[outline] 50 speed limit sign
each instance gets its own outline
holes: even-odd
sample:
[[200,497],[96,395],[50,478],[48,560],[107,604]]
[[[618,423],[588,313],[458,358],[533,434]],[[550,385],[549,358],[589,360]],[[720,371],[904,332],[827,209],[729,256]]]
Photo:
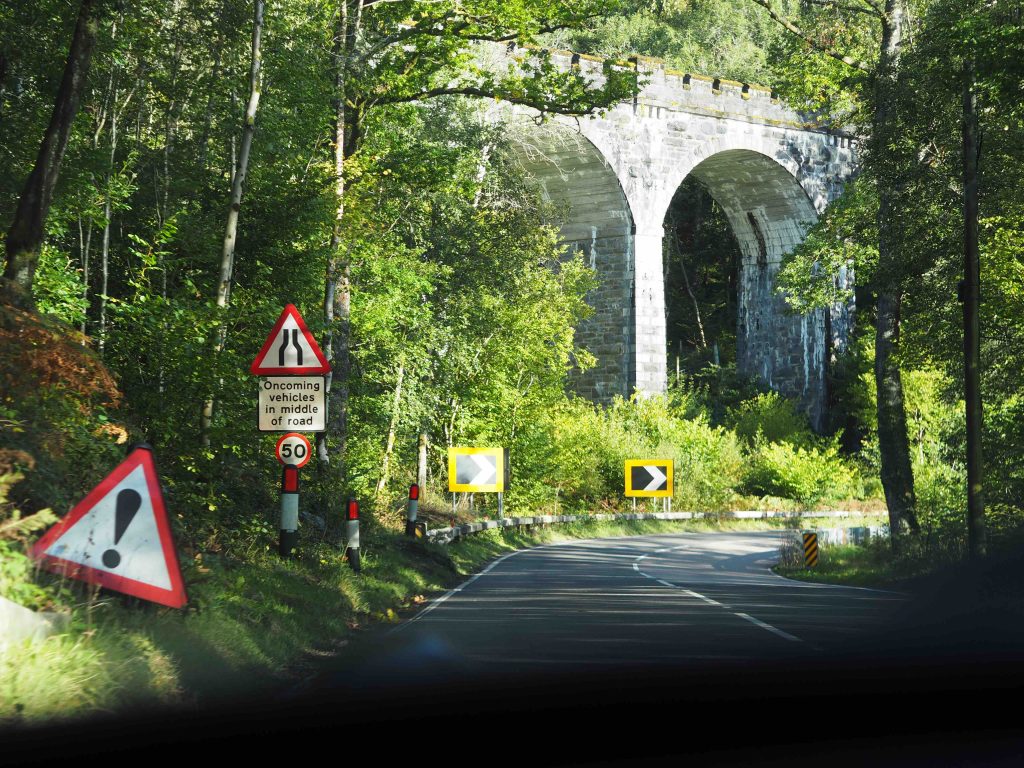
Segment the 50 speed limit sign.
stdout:
[[276,456],[279,462],[285,466],[290,464],[301,467],[308,463],[311,457],[311,445],[307,438],[301,433],[292,432],[281,435],[276,445]]

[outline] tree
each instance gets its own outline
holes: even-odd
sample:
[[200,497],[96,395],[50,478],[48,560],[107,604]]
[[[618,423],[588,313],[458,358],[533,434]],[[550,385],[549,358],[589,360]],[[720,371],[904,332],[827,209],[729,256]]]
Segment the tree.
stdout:
[[12,303],[28,306],[33,304],[32,287],[45,232],[45,226],[72,128],[86,85],[99,25],[98,12],[103,0],[82,0],[60,86],[56,96],[50,122],[43,136],[34,166],[23,187],[15,215],[5,241],[6,263],[0,288]]
[[[913,530],[918,530],[913,472],[911,466],[903,390],[899,364],[901,308],[907,271],[902,269],[898,235],[899,197],[907,164],[890,150],[896,140],[899,122],[895,108],[901,86],[901,61],[910,27],[908,0],[819,0],[807,14],[809,24],[828,23],[831,37],[851,37],[860,44],[845,52],[779,11],[771,0],[751,0],[762,7],[799,42],[851,70],[850,83],[859,90],[868,114],[866,167],[878,178],[878,278],[876,282],[875,377],[877,392],[877,425],[881,463],[881,479],[889,511],[891,531],[896,535],[906,523]],[[870,59],[864,55],[864,35],[858,35],[863,17],[874,23],[868,30],[878,45]]]
[[452,95],[499,99],[540,109],[542,113],[587,114],[631,95],[636,86],[635,71],[606,64],[603,83],[591,83],[579,70],[559,71],[544,51],[522,55],[501,73],[481,63],[479,43],[529,43],[540,34],[579,25],[614,8],[616,0],[588,0],[581,2],[526,0],[499,5],[483,0],[449,0],[428,4],[404,0],[341,0],[337,6],[332,43],[334,82],[333,168],[335,201],[324,292],[325,348],[333,370],[328,378],[330,422],[327,433],[318,438],[318,458],[325,467],[333,461],[342,472],[348,429],[348,406],[351,371],[351,263],[344,247],[346,162],[358,152],[363,141],[365,121],[369,110],[390,105],[407,104]]
[[[261,45],[265,5],[264,0],[254,0],[252,41],[249,80],[250,93],[244,114],[241,144],[237,164],[231,179],[230,201],[221,254],[217,292],[216,305],[219,310],[225,310],[229,306],[242,196],[250,158],[256,118],[262,87],[262,60]],[[212,423],[215,400],[211,397],[203,403],[201,432],[204,445],[209,445],[209,433]],[[221,320],[217,332],[215,354],[222,354],[226,341],[227,329],[226,322]]]
[[[943,396],[951,409],[975,411],[945,432],[942,460],[953,473],[967,474],[964,492],[954,505],[965,504],[969,551],[980,554],[986,535],[980,490],[983,481],[987,496],[1002,512],[1018,506],[1021,484],[1012,459],[1021,449],[1019,401],[1019,292],[1012,274],[1018,273],[1022,224],[1019,191],[1008,181],[1021,173],[1024,120],[1011,83],[1020,81],[1023,40],[1020,4],[933,0],[919,18],[913,44],[903,54],[899,89],[890,96],[895,121],[885,146],[888,167],[880,167],[871,144],[866,172],[826,214],[783,271],[783,283],[793,297],[820,307],[833,301],[828,276],[848,259],[855,262],[858,276],[870,285],[901,279],[905,297],[901,305],[901,359],[906,368],[934,368],[948,374]],[[896,199],[895,234],[901,256],[898,272],[880,272],[877,241],[879,197],[885,184]],[[980,425],[980,391],[984,387],[988,425],[981,441],[988,464],[982,476],[979,443],[968,435]],[[980,293],[978,320],[970,319],[971,329],[956,299],[960,282],[962,299]],[[965,270],[964,257],[976,244],[980,260]],[[980,340],[977,353],[964,346],[973,334]],[[817,259],[822,267],[816,279],[808,278]],[[979,383],[970,386],[972,356]],[[963,517],[955,535],[963,536]],[[978,216],[976,236],[971,231]]]

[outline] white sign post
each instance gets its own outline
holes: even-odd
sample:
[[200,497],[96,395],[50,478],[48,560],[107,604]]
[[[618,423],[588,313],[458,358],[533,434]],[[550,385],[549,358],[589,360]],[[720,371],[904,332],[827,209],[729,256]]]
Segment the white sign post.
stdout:
[[323,376],[281,376],[277,377],[261,377],[259,385],[258,408],[258,429],[262,432],[323,432],[326,428],[327,407],[325,382]]

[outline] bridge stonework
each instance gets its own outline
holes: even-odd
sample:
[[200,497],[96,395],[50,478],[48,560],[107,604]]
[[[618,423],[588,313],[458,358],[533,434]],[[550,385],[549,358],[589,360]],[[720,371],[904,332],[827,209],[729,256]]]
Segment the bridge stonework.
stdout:
[[[599,285],[587,298],[595,313],[577,329],[580,343],[598,357],[598,366],[579,377],[575,385],[580,393],[604,403],[619,395],[664,393],[667,386],[667,354],[663,223],[673,197],[683,180],[692,175],[707,189],[727,215],[742,252],[738,288],[737,355],[739,372],[756,376],[782,394],[798,397],[815,426],[822,426],[826,405],[826,366],[829,355],[843,351],[853,306],[841,305],[800,316],[791,313],[774,288],[782,256],[802,241],[807,230],[855,171],[854,148],[849,137],[813,127],[761,87],[674,72],[658,61],[641,58],[634,63],[646,83],[635,99],[593,118],[557,118],[538,127],[516,111],[524,125],[514,132],[524,163],[549,199],[567,208],[562,237],[573,248],[581,251],[598,274]],[[600,79],[601,59],[555,54],[562,66],[579,66]],[[834,278],[845,288],[853,277],[846,270]]]

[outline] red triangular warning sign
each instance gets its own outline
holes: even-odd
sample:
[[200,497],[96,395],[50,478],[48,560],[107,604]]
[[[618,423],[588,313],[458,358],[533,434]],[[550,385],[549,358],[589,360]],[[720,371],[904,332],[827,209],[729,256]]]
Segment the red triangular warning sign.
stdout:
[[165,506],[151,450],[141,446],[135,450],[59,522],[33,546],[32,555],[45,569],[174,608],[183,607],[187,600]]
[[277,321],[249,370],[256,376],[268,376],[290,374],[304,374],[309,375],[324,374],[330,372],[330,366],[315,339],[307,327],[300,313],[294,305],[288,304]]

